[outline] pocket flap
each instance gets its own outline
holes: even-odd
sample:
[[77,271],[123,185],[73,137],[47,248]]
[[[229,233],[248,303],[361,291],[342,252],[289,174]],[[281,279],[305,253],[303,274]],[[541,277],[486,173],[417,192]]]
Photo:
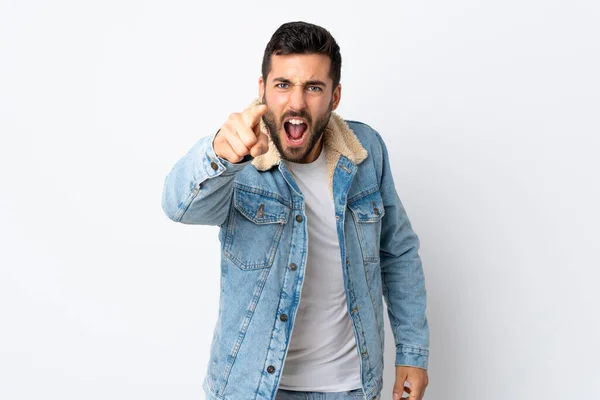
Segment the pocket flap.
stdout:
[[348,206],[352,211],[357,221],[363,223],[370,223],[379,221],[385,213],[382,197],[379,191],[374,191],[348,204]]
[[249,220],[257,224],[286,223],[290,212],[289,208],[274,198],[236,188],[234,196],[234,207]]

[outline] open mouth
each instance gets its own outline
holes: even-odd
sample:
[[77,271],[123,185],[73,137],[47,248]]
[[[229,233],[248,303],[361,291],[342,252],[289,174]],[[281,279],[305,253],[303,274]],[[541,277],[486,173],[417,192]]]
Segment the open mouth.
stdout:
[[306,122],[300,118],[289,118],[284,124],[284,128],[286,133],[286,137],[289,144],[297,146],[302,144],[305,138],[308,126]]

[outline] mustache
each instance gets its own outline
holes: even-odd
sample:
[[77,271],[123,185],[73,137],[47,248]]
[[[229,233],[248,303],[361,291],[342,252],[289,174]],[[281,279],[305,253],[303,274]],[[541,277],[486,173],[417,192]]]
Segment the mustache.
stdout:
[[310,115],[307,111],[303,110],[299,112],[293,111],[288,111],[284,113],[281,117],[281,124],[283,124],[286,118],[290,117],[291,118],[297,117],[298,118],[302,118],[308,122],[310,124],[312,124],[312,120]]

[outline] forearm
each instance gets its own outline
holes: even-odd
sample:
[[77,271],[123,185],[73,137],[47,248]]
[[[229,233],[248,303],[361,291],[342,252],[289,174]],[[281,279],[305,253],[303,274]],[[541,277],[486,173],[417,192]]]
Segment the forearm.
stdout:
[[252,157],[247,157],[243,162],[234,164],[216,156],[213,146],[214,134],[200,139],[183,157],[178,160],[165,179],[162,197],[162,207],[165,214],[173,221],[188,224],[221,225],[226,219],[230,204],[233,187],[233,182],[236,176],[250,161]]
[[381,168],[380,189],[384,205],[385,214],[382,219],[382,226],[380,244],[380,261],[383,293],[388,309],[388,313],[396,347],[396,357],[395,364],[423,368],[427,368],[429,351],[429,331],[426,313],[426,294],[425,279],[419,251],[420,241],[413,229],[405,209],[397,193],[391,171],[387,149],[381,137]]
[[404,236],[404,242],[410,247],[407,251],[397,255],[387,254],[381,256],[382,283],[384,296],[386,300],[389,318],[396,346],[396,352],[395,365],[402,365],[427,368],[429,351],[429,331],[426,313],[426,291],[424,275],[420,258],[418,254],[418,239],[414,233]]

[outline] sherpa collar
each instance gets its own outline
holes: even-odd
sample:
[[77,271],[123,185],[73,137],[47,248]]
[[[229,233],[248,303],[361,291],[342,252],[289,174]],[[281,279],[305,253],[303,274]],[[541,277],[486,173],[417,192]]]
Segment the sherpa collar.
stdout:
[[[323,140],[328,176],[330,194],[332,194],[333,180],[333,174],[340,157],[344,156],[357,165],[367,158],[368,153],[344,119],[333,111],[323,134]],[[251,163],[260,171],[266,171],[279,164],[282,160],[279,152],[271,139],[265,124],[261,118],[260,125],[261,131],[266,134],[269,139],[269,148],[267,152],[260,156],[255,157]],[[258,98],[251,105],[259,104]]]

